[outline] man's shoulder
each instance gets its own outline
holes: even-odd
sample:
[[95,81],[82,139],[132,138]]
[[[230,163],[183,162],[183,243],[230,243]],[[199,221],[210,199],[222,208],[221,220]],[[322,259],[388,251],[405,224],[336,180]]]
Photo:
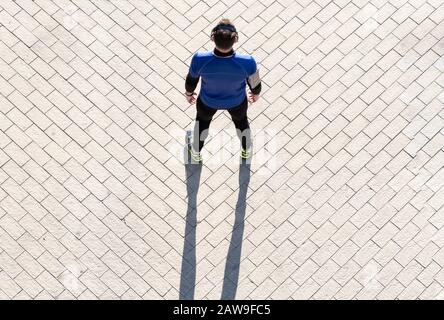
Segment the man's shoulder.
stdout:
[[236,52],[235,57],[236,61],[243,66],[247,73],[250,74],[254,73],[257,67],[255,66],[257,65],[255,60],[253,56],[249,54],[237,53]]
[[252,66],[256,64],[256,62],[253,56],[249,54],[241,53],[236,52],[235,57],[235,58],[237,61],[245,66],[249,66],[248,67]]
[[253,56],[249,54],[236,52],[235,57],[240,60],[244,60],[249,61],[254,60]]
[[199,68],[207,63],[212,56],[210,51],[198,51],[194,53],[192,57],[192,63],[198,68]]
[[207,57],[212,57],[212,51],[197,51],[196,53],[195,51],[194,57],[199,59],[203,59]]
[[[254,57],[252,55],[244,53],[235,52],[234,58],[241,61],[250,62],[255,61]],[[198,59],[202,59],[214,57],[212,49],[207,51],[199,51],[195,52],[194,57]]]

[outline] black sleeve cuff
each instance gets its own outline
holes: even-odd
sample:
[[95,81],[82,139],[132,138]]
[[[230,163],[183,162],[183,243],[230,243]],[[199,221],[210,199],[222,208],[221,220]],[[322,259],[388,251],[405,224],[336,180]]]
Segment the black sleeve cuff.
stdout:
[[258,94],[261,92],[261,83],[258,84],[255,88],[251,88],[251,87],[248,82],[247,80],[247,82],[249,87],[252,93],[253,94],[257,95]]
[[188,73],[187,77],[186,78],[185,84],[185,88],[187,92],[193,92],[196,88],[199,81],[199,78],[194,78]]

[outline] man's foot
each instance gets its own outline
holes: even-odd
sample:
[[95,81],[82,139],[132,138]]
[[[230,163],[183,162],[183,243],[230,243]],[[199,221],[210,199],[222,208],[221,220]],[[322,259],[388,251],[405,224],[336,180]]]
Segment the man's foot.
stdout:
[[191,159],[193,163],[194,162],[201,163],[202,161],[202,157],[200,152],[197,152],[193,150],[192,146],[190,146],[189,150]]
[[241,153],[241,158],[242,160],[246,160],[250,158],[251,156],[251,147],[246,149],[242,148]]
[[200,152],[198,152],[194,151],[192,141],[192,133],[191,131],[187,131],[186,136],[186,148],[188,149],[189,159],[186,161],[193,164],[202,162],[202,157]]

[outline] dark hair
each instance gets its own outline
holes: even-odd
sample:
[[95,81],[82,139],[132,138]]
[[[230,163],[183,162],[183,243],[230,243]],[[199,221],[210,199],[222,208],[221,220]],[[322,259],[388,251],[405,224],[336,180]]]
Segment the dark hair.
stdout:
[[223,50],[227,50],[232,48],[234,44],[237,34],[236,30],[234,26],[229,19],[222,19],[218,24],[213,30],[214,40],[217,47]]

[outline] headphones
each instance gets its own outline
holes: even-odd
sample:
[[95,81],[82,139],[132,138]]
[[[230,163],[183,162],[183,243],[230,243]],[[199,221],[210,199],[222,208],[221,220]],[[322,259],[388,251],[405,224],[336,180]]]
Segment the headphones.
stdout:
[[218,24],[217,26],[213,28],[211,34],[210,38],[213,40],[214,40],[214,36],[217,31],[220,30],[227,30],[231,32],[231,37],[236,37],[236,41],[238,41],[238,34],[236,29],[233,25],[229,24]]

